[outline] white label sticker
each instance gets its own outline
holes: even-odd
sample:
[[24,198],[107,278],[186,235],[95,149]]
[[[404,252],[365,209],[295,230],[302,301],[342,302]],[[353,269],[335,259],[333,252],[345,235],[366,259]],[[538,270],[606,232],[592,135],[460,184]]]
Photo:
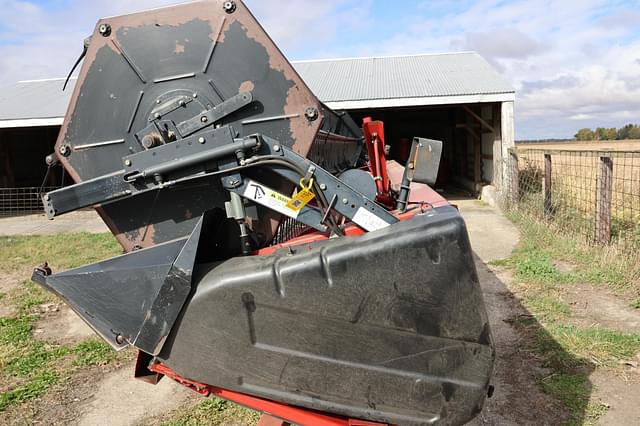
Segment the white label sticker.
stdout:
[[292,199],[255,181],[249,180],[248,184],[244,192],[243,196],[271,209],[295,219],[298,215],[298,211],[292,209],[286,206]]
[[373,231],[381,229],[391,225],[385,221],[366,209],[361,206],[357,211],[352,220],[357,224],[363,228],[368,231]]

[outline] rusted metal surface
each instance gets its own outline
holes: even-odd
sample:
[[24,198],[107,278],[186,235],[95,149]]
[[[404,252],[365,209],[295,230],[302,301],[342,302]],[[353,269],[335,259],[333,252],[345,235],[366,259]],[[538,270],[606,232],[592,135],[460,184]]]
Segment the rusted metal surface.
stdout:
[[[214,0],[186,4],[100,20],[95,27],[56,146],[56,153],[64,167],[77,183],[121,169],[120,161],[123,156],[146,149],[135,135],[153,121],[154,108],[173,98],[187,99],[186,106],[166,115],[167,120],[179,120],[221,103],[232,96],[244,91],[252,91],[255,100],[249,106],[225,118],[222,123],[232,125],[240,137],[257,132],[275,138],[304,156],[309,155],[314,143],[323,139],[317,136],[321,127],[329,134],[334,132],[335,115],[318,101],[242,2],[236,0],[234,13],[226,13],[223,0]],[[203,211],[220,206],[225,200],[215,198],[220,189],[217,180],[204,180],[196,184],[160,194],[150,194],[135,200],[125,200],[97,208],[98,212],[126,250],[150,246],[188,234]],[[274,224],[263,231],[271,234],[280,220],[276,216]],[[215,194],[205,200],[203,193]],[[352,140],[352,134],[347,132],[345,136]],[[310,118],[308,111],[315,111]]]

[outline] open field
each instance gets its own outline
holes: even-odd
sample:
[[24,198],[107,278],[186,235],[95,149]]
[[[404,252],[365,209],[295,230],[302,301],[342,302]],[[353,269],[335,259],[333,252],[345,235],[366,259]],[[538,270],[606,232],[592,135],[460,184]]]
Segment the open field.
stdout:
[[[594,143],[546,144],[526,144],[517,147],[517,173],[513,165],[514,157],[510,157],[509,174],[511,182],[518,182],[519,200],[515,208],[568,232],[577,233],[589,240],[602,240],[601,235],[609,235],[614,243],[622,243],[631,251],[636,251],[640,244],[640,151],[603,150],[619,142],[598,142]],[[627,147],[635,145],[640,149],[640,141],[626,143]],[[545,174],[550,181],[550,190],[545,188]]]
[[640,151],[640,140],[629,140],[597,141],[579,141],[570,140],[561,142],[556,141],[550,142],[524,143],[516,143],[516,147],[520,150],[529,149],[558,150],[565,150],[578,151],[582,150],[591,151]]

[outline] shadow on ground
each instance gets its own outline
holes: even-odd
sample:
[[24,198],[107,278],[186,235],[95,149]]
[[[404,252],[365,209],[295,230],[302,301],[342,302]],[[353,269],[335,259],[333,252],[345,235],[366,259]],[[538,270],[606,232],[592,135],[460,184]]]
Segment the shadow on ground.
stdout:
[[[592,364],[585,364],[585,360],[576,358],[561,347],[509,289],[506,284],[511,278],[504,273],[492,271],[476,254],[475,259],[488,313],[497,355],[492,382],[496,388],[493,397],[488,399],[481,414],[469,424],[473,425],[574,424],[583,424],[589,416],[588,403],[593,386],[588,378],[595,368]],[[565,393],[568,404],[545,392],[543,388],[556,394]],[[539,355],[543,352],[554,356]]]

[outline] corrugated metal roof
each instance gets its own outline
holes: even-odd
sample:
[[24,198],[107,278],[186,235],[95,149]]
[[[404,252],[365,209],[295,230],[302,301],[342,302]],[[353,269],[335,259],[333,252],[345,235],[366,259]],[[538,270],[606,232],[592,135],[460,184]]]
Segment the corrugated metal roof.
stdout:
[[[456,103],[463,103],[466,97],[476,96],[474,102],[482,101],[486,102],[509,99],[477,97],[480,95],[495,95],[506,94],[513,98],[514,88],[505,80],[477,53],[466,52],[461,53],[323,60],[293,62],[294,67],[320,100],[335,108],[367,107],[367,102],[372,102],[371,106],[401,106],[437,104],[446,97],[458,97]],[[76,80],[71,78],[66,90],[62,91],[63,79],[22,81],[0,89],[0,128],[61,124],[67,108]],[[391,102],[373,104],[381,100],[401,100],[403,104]],[[424,103],[425,98],[433,99]]]
[[405,56],[343,59],[293,62],[294,67],[316,95],[325,103],[348,101],[388,99],[514,93],[515,89],[502,77],[476,52],[461,52],[463,53],[433,54]]
[[65,91],[62,90],[64,79],[49,79],[47,80],[38,80],[22,81],[6,87],[0,88],[0,128],[2,125],[1,121],[10,120],[21,120],[50,119],[64,117],[73,89],[76,79],[70,80]]

